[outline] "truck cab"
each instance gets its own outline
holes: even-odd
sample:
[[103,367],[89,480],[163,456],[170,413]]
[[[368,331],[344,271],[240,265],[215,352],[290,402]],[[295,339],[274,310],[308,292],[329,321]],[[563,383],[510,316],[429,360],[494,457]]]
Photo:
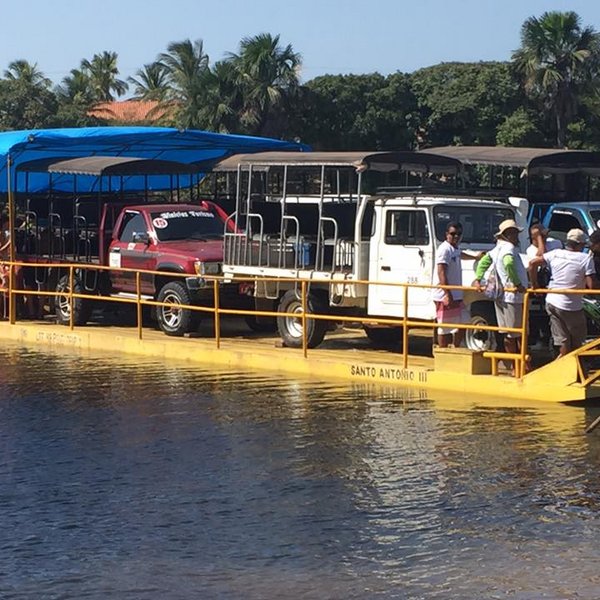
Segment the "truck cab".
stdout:
[[[217,275],[221,273],[223,235],[226,216],[220,208],[211,202],[204,201],[200,205],[182,204],[135,205],[124,207],[117,220],[108,250],[108,265],[120,269],[128,269],[182,273],[191,275],[184,280],[190,293],[198,292],[203,286],[202,275]],[[111,281],[113,292],[136,292],[136,283],[134,273],[126,271],[111,271]],[[151,296],[158,295],[160,282],[150,276],[142,276],[142,293]]]
[[[376,227],[371,238],[371,257],[369,261],[369,280],[390,283],[401,283],[431,285],[434,279],[436,250],[445,238],[446,225],[451,222],[460,222],[463,228],[462,250],[475,256],[482,251],[488,251],[492,246],[495,232],[499,223],[507,218],[515,218],[515,210],[511,205],[495,200],[486,200],[475,198],[426,195],[418,197],[414,196],[380,199],[375,202]],[[368,314],[393,317],[404,312],[403,300],[400,288],[389,285],[375,285],[371,286],[368,297]],[[431,288],[410,288],[408,295],[411,318],[430,320],[435,319],[435,308],[431,298]],[[468,286],[474,278],[473,260],[462,260],[463,283]],[[466,292],[465,304],[481,301],[481,297],[473,292]],[[522,222],[525,217],[518,217]]]
[[595,202],[572,202],[552,204],[547,210],[542,221],[544,227],[550,231],[550,235],[564,241],[567,233],[570,229],[577,228],[582,230],[588,234],[588,235],[600,227],[600,202]]

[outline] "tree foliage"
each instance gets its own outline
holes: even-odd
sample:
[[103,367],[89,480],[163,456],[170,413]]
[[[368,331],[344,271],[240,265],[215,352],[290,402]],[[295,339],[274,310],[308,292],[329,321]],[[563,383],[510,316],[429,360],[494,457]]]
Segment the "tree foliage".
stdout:
[[55,95],[49,90],[17,79],[0,80],[0,130],[29,129],[52,127],[57,124],[58,103]]
[[597,83],[600,49],[600,35],[590,27],[582,27],[580,17],[574,12],[544,12],[540,18],[532,17],[526,20],[521,29],[521,48],[514,52],[513,59],[518,70],[522,76],[525,90],[542,108],[550,111],[555,119],[556,141],[558,147],[566,147],[568,127],[577,117],[580,98],[582,94],[590,93]]
[[521,29],[521,46],[508,62],[442,63],[412,73],[323,75],[301,84],[299,76],[302,65],[302,56],[276,34],[264,33],[242,39],[237,51],[212,64],[201,39],[175,41],[126,81],[119,78],[118,55],[106,50],[82,61],[55,88],[35,64],[21,59],[9,63],[0,82],[0,128],[9,129],[55,126],[83,126],[102,122],[91,115],[95,105],[124,96],[130,85],[133,99],[159,102],[150,114],[152,122],[187,128],[298,139],[320,150],[395,150],[454,144],[568,146],[582,148],[600,148],[600,36],[590,27],[584,27],[575,12],[550,12],[525,20]]
[[445,63],[422,69],[411,75],[411,87],[416,97],[420,115],[419,130],[419,145],[435,146],[453,144],[471,144],[494,145],[496,137],[496,130],[506,116],[514,112],[523,102],[523,96],[509,63],[491,62],[478,63]]
[[323,150],[391,149],[410,147],[414,136],[412,123],[415,117],[416,103],[408,84],[408,77],[399,73],[386,77],[375,73],[367,75],[342,75],[318,77],[308,83],[300,96],[294,117],[293,131],[296,137]]

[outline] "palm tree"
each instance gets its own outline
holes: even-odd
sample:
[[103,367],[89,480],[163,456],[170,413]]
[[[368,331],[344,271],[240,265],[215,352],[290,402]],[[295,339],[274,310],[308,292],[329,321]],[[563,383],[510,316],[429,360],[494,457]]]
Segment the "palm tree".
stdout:
[[168,99],[176,102],[179,106],[177,118],[180,126],[187,128],[199,126],[199,113],[203,106],[207,87],[207,81],[210,76],[209,61],[208,55],[204,53],[202,40],[192,41],[188,39],[183,41],[170,43],[166,53],[159,54],[159,64],[164,68],[170,89]]
[[117,65],[117,60],[118,56],[116,52],[111,52],[105,51],[101,54],[95,54],[91,61],[84,59],[81,63],[81,71],[88,75],[91,88],[96,101],[100,102],[113,101],[114,97],[113,92],[118,96],[122,96],[127,90],[128,86],[126,82],[117,78],[119,71]]
[[590,27],[582,28],[579,16],[574,12],[554,12],[544,12],[540,18],[532,17],[525,21],[521,29],[521,48],[512,54],[518,71],[524,78],[525,89],[532,97],[541,99],[546,110],[549,110],[555,120],[557,132],[557,147],[565,147],[568,126],[576,117],[578,106],[578,97],[591,87],[594,75],[598,73],[600,40],[599,34]]
[[28,85],[35,87],[41,87],[47,89],[51,86],[51,82],[38,68],[36,63],[32,64],[23,59],[19,59],[12,62],[8,65],[8,69],[4,71],[4,78],[14,81],[20,81]]
[[86,73],[78,69],[72,69],[69,75],[63,78],[62,83],[56,87],[56,92],[59,97],[65,101],[71,101],[84,100],[92,102],[89,77]]
[[294,52],[291,44],[283,48],[279,45],[280,35],[273,36],[269,34],[259,34],[255,36],[241,39],[239,54],[229,53],[228,59],[233,65],[236,75],[236,83],[243,92],[244,100],[244,107],[241,117],[243,122],[255,133],[260,133],[264,127],[271,109],[279,105],[285,96],[294,92],[299,82],[299,72],[301,64],[301,55]]
[[215,64],[206,79],[206,90],[204,98],[204,104],[200,109],[198,116],[199,123],[202,128],[222,133],[231,133],[239,130],[239,120],[238,115],[242,99],[239,88],[235,85],[235,73],[231,62],[220,61]]
[[130,77],[128,81],[134,87],[134,98],[145,100],[162,100],[168,95],[168,75],[164,66],[159,61],[144,65],[144,68],[138,70],[135,77]]

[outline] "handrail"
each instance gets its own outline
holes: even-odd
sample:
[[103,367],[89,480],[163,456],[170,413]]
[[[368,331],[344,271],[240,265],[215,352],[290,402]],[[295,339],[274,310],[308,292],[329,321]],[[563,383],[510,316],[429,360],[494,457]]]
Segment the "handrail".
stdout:
[[[189,274],[78,263],[35,263],[20,261],[0,261],[0,266],[8,266],[8,287],[0,288],[0,294],[8,295],[9,321],[13,325],[16,321],[16,297],[21,296],[32,296],[55,297],[64,296],[65,292],[53,290],[30,290],[16,286],[16,269],[26,267],[41,267],[68,270],[70,286],[67,294],[72,308],[74,299],[99,300],[136,304],[138,338],[142,340],[142,306],[175,306],[179,308],[205,313],[213,313],[216,345],[220,348],[220,316],[225,315],[253,315],[263,317],[295,317],[301,319],[303,332],[302,347],[304,356],[308,356],[308,346],[306,336],[308,319],[321,320],[331,320],[332,316],[328,314],[318,314],[309,312],[307,304],[309,283],[306,279],[289,277],[248,276],[231,278],[213,275],[202,276],[205,281],[212,282],[214,307],[184,304],[176,305],[143,298],[141,292],[141,275],[166,276],[177,278],[189,278]],[[515,377],[524,377],[527,358],[527,337],[530,298],[533,294],[542,295],[557,293],[580,295],[600,295],[600,289],[586,290],[560,289],[541,289],[529,288],[524,292],[523,321],[521,328],[513,328],[465,323],[448,324],[429,321],[409,319],[405,308],[403,318],[335,315],[335,321],[342,322],[403,326],[403,344],[402,357],[404,369],[408,366],[408,330],[412,327],[431,329],[442,327],[466,330],[521,333],[521,351],[517,354],[497,353],[515,361]],[[301,284],[301,314],[270,311],[222,308],[220,304],[220,283],[227,282],[241,283],[258,281],[293,282]],[[135,274],[136,288],[135,297],[114,297],[74,292],[75,270],[116,271]],[[478,291],[473,286],[441,285],[371,281],[342,277],[311,279],[309,284],[340,282],[369,285],[378,285],[403,288],[404,308],[409,306],[409,288]],[[600,338],[574,351],[578,364],[581,385],[589,385],[600,378],[600,371],[587,375],[580,361],[581,357],[600,355]],[[74,330],[73,313],[71,309],[69,328]]]

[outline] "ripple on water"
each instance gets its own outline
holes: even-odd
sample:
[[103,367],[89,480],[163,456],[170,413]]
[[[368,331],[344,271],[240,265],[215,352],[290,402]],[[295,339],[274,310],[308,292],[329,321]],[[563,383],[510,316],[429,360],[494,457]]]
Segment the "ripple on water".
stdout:
[[238,598],[290,597],[321,598],[595,598],[598,587],[598,435],[582,435],[597,408],[491,406],[479,401],[451,403],[449,398],[431,398],[418,391],[368,385],[346,385],[240,372],[178,367],[154,361],[26,350],[8,346],[0,352],[3,367],[0,384],[0,509],[5,525],[0,543],[0,597],[5,598],[164,598],[215,597]]

